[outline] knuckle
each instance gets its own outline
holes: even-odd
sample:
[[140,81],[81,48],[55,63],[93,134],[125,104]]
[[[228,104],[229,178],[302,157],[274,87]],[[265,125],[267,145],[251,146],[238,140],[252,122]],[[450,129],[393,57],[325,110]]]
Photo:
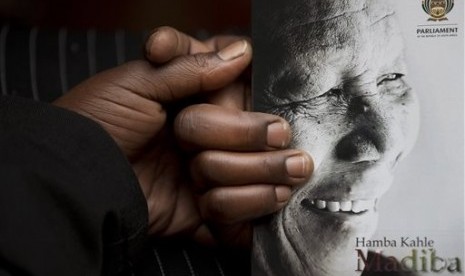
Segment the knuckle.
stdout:
[[202,142],[201,140],[205,137],[207,132],[210,127],[209,111],[211,110],[211,106],[207,104],[195,104],[197,105],[192,105],[185,108],[177,115],[174,122],[175,132],[179,137],[192,142]]
[[244,142],[251,147],[258,149],[263,150],[268,148],[268,129],[269,121],[266,116],[256,113],[242,112],[239,118],[241,122],[243,131],[243,135],[241,136]]
[[229,178],[224,171],[224,158],[216,151],[205,151],[198,154],[192,161],[190,165],[191,171],[191,175],[194,181],[199,187],[204,188],[208,187],[211,188],[222,186],[222,182],[223,184]]
[[208,218],[215,221],[224,222],[228,221],[230,219],[228,215],[227,214],[227,208],[225,208],[227,204],[228,197],[227,193],[223,191],[220,189],[216,189],[209,192],[207,200],[208,200],[207,206],[208,210]]
[[246,143],[251,146],[258,146],[266,143],[266,133],[263,137],[260,130],[263,128],[256,119],[252,118],[246,113],[241,113],[241,117],[240,115],[239,118],[242,123],[244,131],[243,136],[242,136]]
[[161,40],[167,39],[172,37],[172,35],[177,31],[171,27],[167,26],[162,26],[160,27],[154,28],[151,33],[149,39],[153,39],[158,42]]
[[288,176],[285,162],[288,155],[287,151],[281,151],[277,152],[268,152],[261,155],[257,160],[257,165],[260,169],[260,175],[262,178],[262,182],[280,184],[288,184],[294,180]]
[[213,173],[214,168],[215,158],[214,153],[210,151],[206,151],[198,154],[194,161],[195,162],[194,166],[199,174],[201,174],[201,178],[204,179],[211,180],[215,177],[213,177],[214,171]]
[[177,45],[177,31],[171,27],[164,26],[154,29],[146,41],[145,50],[146,57],[150,60],[155,62],[159,62],[163,63],[168,61],[171,57],[173,49],[173,45]]
[[197,123],[197,118],[196,120],[195,112],[192,107],[188,107],[180,112],[176,118],[175,121],[174,126],[176,135],[182,140],[185,140],[193,135],[195,131]]
[[209,59],[206,55],[202,54],[196,54],[198,55],[193,55],[191,61],[192,65],[198,68],[203,68],[201,69],[208,68],[210,64]]
[[147,61],[143,60],[132,60],[134,61],[129,61],[125,63],[124,62],[121,66],[125,67],[126,71],[130,73],[130,72],[134,71],[137,72],[146,70],[151,67],[149,63]]
[[281,181],[283,180],[282,174],[278,173],[281,170],[277,170],[276,161],[274,154],[268,154],[262,159],[261,166],[265,172],[266,175],[273,176],[273,178],[278,179]]
[[164,31],[170,32],[175,31],[175,29],[169,26],[161,26],[159,27],[154,29],[155,32],[166,32]]

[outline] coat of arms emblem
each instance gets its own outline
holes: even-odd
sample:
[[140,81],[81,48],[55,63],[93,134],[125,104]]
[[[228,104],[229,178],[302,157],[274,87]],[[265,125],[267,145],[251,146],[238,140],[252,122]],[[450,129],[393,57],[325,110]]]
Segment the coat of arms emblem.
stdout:
[[423,10],[429,15],[432,16],[427,20],[430,21],[439,21],[448,20],[446,16],[452,9],[454,6],[454,0],[423,0],[422,3]]

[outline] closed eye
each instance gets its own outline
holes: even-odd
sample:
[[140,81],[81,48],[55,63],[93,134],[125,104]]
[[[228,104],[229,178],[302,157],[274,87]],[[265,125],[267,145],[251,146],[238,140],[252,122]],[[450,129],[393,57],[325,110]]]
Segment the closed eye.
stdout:
[[392,81],[395,81],[402,78],[404,75],[405,74],[395,73],[392,73],[384,75],[379,78],[378,79],[377,84],[378,86],[383,84],[384,83]]
[[343,95],[343,90],[340,88],[334,88],[332,89],[320,96],[320,97],[323,96],[332,96],[339,97]]

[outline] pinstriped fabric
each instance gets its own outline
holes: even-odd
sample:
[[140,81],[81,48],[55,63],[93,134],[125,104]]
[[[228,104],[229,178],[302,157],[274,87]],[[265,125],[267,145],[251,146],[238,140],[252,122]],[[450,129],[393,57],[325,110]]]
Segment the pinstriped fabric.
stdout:
[[183,251],[182,251],[186,262],[189,269],[189,271],[191,275],[191,276],[195,276],[196,275],[193,267],[189,256],[186,250],[187,249],[183,249]]
[[30,69],[31,89],[34,100],[38,101],[39,99],[39,94],[37,82],[37,56],[36,58],[37,50],[37,39],[38,33],[39,31],[37,27],[35,27],[30,31],[29,38],[29,54],[30,62],[29,60]]
[[89,70],[90,65],[89,62],[89,50],[88,45],[90,44],[88,40],[88,36],[87,32],[81,31],[69,31],[67,36],[66,45],[66,61],[67,65],[68,85],[70,89],[75,86],[84,80],[90,77]]
[[164,267],[158,252],[154,247],[153,252],[154,250],[155,260],[160,270],[161,276],[166,276],[164,269]]
[[129,33],[122,30],[115,32],[99,32],[95,30],[89,30],[85,32],[74,31],[66,28],[54,29],[25,28],[17,25],[4,24],[0,25],[0,95],[14,95],[49,102],[55,99],[83,80],[101,71],[125,62],[129,59],[135,59],[142,58],[142,33]]
[[0,36],[0,75],[1,87],[2,95],[6,95],[8,94],[6,78],[6,43],[7,37],[9,30],[9,25],[3,25],[1,29]]
[[[30,51],[33,56],[35,54],[35,65],[36,69],[35,72],[30,75],[35,75],[35,79],[31,79],[31,84],[36,83],[37,87],[38,97],[40,101],[49,102],[62,95],[62,87],[60,77],[60,69],[58,53],[59,51],[59,45],[58,30],[49,30],[41,28],[37,31],[37,36],[35,39],[35,51]],[[30,66],[34,68],[34,65]]]
[[87,31],[87,46],[88,52],[87,50],[88,56],[89,74],[90,76],[95,75],[97,71],[96,62],[96,31],[92,29]]
[[220,276],[225,276],[225,274],[221,264],[215,256],[215,262],[217,266]]
[[62,94],[65,94],[68,90],[68,77],[66,69],[67,68],[66,55],[66,47],[67,29],[63,28],[61,28],[58,35],[59,51],[58,53],[60,70],[60,75]]
[[114,32],[97,32],[96,39],[96,45],[95,49],[96,57],[95,56],[96,64],[96,71],[99,72],[106,69],[110,67],[114,67],[118,65],[116,49],[116,45],[115,34]]
[[125,48],[125,31],[123,30],[119,30],[115,32],[115,44],[116,52],[117,64],[119,65],[125,62],[126,61]]
[[31,90],[30,50],[29,52],[30,44],[30,35],[31,29],[23,26],[10,25],[5,42],[5,59],[4,57],[5,65],[5,70],[4,72],[7,86],[6,93],[10,95],[18,96],[28,98],[34,98],[32,88]]

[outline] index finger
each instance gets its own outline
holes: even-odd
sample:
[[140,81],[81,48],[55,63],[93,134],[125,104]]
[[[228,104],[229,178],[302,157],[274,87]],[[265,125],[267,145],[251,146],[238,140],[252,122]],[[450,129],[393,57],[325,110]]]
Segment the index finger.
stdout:
[[205,44],[194,38],[173,28],[167,26],[163,26],[154,30],[147,40],[145,50],[146,58],[150,61],[156,63],[164,63],[169,61],[176,57],[183,55],[212,52],[213,50]]
[[232,44],[245,38],[237,36],[215,36],[203,42],[192,37],[171,27],[164,26],[154,30],[147,40],[145,51],[146,58],[150,61],[156,63],[164,63],[183,55],[195,55],[195,54],[212,52],[220,50]]
[[134,61],[106,72],[106,74],[113,75],[112,79],[118,79],[117,84],[127,90],[152,100],[162,102],[170,102],[191,96],[200,92],[215,91],[233,82],[245,69],[250,63],[252,56],[252,51],[251,46],[246,40],[242,40],[230,45],[221,51],[203,54],[187,55],[178,57],[166,64],[157,68],[145,61]]

